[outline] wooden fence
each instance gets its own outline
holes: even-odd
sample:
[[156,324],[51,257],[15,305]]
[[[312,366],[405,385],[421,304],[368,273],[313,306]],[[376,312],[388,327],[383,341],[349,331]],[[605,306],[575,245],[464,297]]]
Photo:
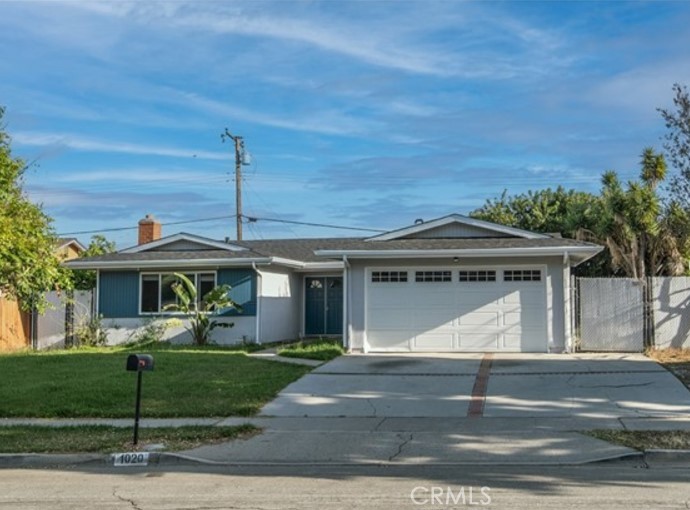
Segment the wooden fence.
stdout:
[[0,297],[0,352],[8,352],[23,349],[31,346],[30,331],[30,314],[22,311],[16,301],[3,298]]

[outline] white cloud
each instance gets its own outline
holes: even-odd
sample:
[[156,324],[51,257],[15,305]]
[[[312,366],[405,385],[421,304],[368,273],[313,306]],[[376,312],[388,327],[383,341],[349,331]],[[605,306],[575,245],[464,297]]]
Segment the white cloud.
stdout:
[[82,151],[161,156],[177,158],[194,158],[216,160],[227,160],[229,156],[225,153],[190,149],[181,149],[154,145],[138,144],[126,142],[105,141],[83,137],[79,135],[69,134],[59,134],[28,132],[17,132],[12,135],[12,140],[18,144],[29,146],[60,146]]

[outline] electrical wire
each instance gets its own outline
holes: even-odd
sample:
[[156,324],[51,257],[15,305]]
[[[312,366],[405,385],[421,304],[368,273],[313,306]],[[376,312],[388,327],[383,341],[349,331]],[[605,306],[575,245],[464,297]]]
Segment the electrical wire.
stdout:
[[[119,227],[87,231],[70,232],[57,234],[60,237],[65,237],[71,235],[91,234],[96,233],[134,230],[138,229],[138,226],[130,226],[128,227]],[[203,218],[171,222],[161,223],[161,226],[165,226],[186,224],[204,222],[235,218],[237,215],[226,215],[217,217]]]
[[[304,222],[293,220],[288,220],[273,218],[267,218],[254,216],[242,215],[244,223],[253,223],[257,221],[262,221],[296,225],[346,230],[380,233],[385,232],[385,230],[368,228],[318,223]],[[132,230],[138,229],[138,226],[130,226],[126,227],[119,227],[87,231],[66,232],[58,234],[59,237],[65,237],[73,235],[79,235]],[[215,221],[236,218],[236,215],[226,215],[207,218],[202,218],[172,222],[161,223],[162,226],[166,226]]]

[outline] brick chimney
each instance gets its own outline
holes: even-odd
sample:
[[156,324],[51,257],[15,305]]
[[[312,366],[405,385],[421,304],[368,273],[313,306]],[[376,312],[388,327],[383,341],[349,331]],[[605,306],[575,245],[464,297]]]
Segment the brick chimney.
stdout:
[[161,238],[161,225],[151,214],[147,214],[145,218],[141,219],[138,223],[139,228],[138,233],[138,243],[139,245],[151,242]]

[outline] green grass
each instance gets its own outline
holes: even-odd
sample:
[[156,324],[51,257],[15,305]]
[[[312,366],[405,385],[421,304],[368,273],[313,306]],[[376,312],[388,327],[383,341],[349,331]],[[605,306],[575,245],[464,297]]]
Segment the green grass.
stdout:
[[690,431],[679,430],[661,431],[651,431],[647,430],[639,431],[631,431],[602,429],[598,430],[586,431],[587,434],[602,440],[643,451],[651,449],[690,449]]
[[298,358],[304,358],[325,361],[331,360],[343,354],[344,352],[340,340],[320,340],[312,342],[299,342],[291,344],[284,348],[277,351],[280,356]]
[[136,382],[136,373],[124,371],[127,355],[132,352],[148,353],[154,356],[155,370],[143,374],[142,417],[196,417],[249,416],[255,413],[284,387],[308,372],[310,368],[251,358],[236,350],[216,346],[197,347],[156,344],[148,347],[98,348],[0,355],[0,417],[93,417],[110,418],[131,417],[133,413]]
[[[119,427],[101,426],[50,427],[42,426],[9,426],[0,428],[0,453],[89,453],[93,452],[106,453],[132,451],[132,429]],[[141,428],[139,434],[139,447],[148,444],[164,444],[166,450],[182,450],[194,448],[203,444],[214,443],[246,438],[261,430],[249,424],[234,427],[195,426],[156,428]]]

